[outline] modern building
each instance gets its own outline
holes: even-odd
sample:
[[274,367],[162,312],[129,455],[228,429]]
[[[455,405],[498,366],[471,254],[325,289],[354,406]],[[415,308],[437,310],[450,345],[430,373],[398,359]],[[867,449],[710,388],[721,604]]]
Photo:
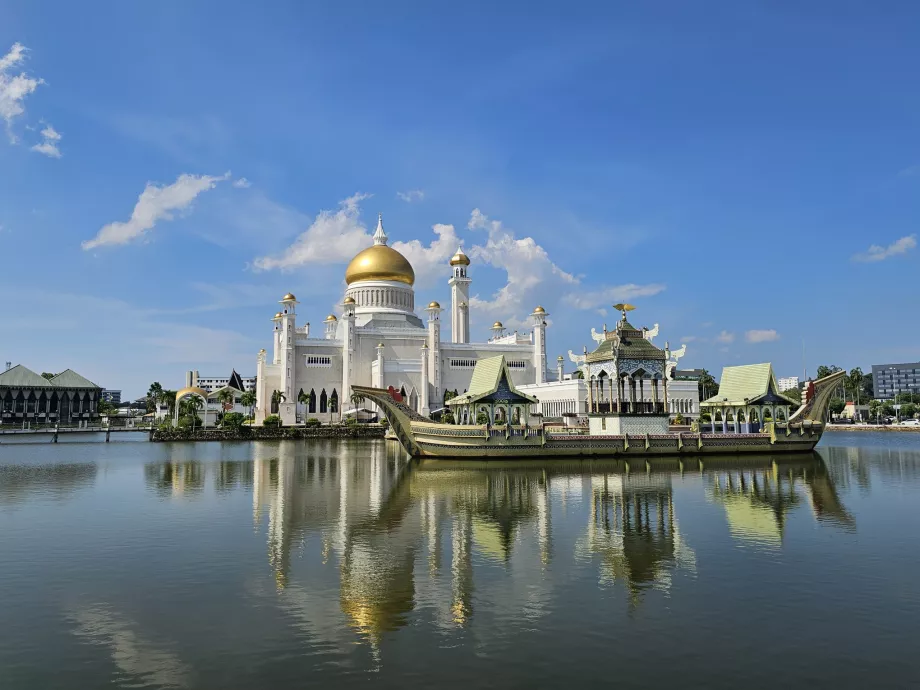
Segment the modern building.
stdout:
[[777,383],[779,391],[782,392],[787,390],[799,388],[799,377],[795,376],[788,377],[783,377],[778,379]]
[[16,365],[0,374],[0,424],[67,424],[84,423],[98,418],[98,403],[102,396],[101,387],[69,369],[50,378],[46,378],[22,365]]
[[101,395],[101,399],[113,405],[117,406],[121,404],[121,400],[122,390],[115,390],[103,389]]
[[290,292],[280,300],[281,308],[271,319],[274,326],[272,352],[260,351],[257,366],[257,423],[270,414],[279,414],[286,425],[311,417],[327,422],[349,412],[356,404],[351,399],[352,384],[394,389],[411,408],[426,416],[443,407],[445,392],[461,394],[468,389],[474,367],[480,359],[504,354],[515,385],[547,381],[545,350],[546,311],[539,306],[529,315],[532,325],[528,333],[509,332],[500,322],[493,323],[492,337],[485,342],[470,342],[470,259],[459,248],[449,263],[451,341],[441,339],[441,305],[434,300],[425,307],[426,321],[415,314],[414,268],[402,254],[391,248],[380,217],[370,246],[357,254],[345,270],[346,288],[339,315],[327,315],[318,334],[311,331],[309,323],[297,326],[297,299]]
[[214,392],[226,386],[231,386],[237,389],[245,391],[254,390],[256,385],[256,377],[241,377],[234,369],[229,377],[217,377],[213,376],[201,377],[197,370],[191,370],[186,372],[185,383],[185,388],[201,388],[208,391],[209,393]]
[[920,362],[912,363],[888,364],[872,365],[872,380],[875,398],[883,400],[893,399],[900,393],[920,393]]

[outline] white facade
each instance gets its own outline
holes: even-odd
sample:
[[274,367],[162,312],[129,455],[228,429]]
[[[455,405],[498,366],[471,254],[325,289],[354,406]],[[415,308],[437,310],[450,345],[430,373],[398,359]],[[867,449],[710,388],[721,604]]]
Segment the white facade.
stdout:
[[[216,377],[210,376],[202,378],[197,370],[191,370],[186,372],[185,381],[185,387],[196,387],[201,388],[209,392],[213,392],[230,384],[230,377]],[[245,390],[255,390],[256,381],[256,377],[240,377]]]
[[794,389],[799,387],[799,377],[795,376],[787,377],[779,378],[777,382],[778,388],[780,392],[787,390]]
[[[297,301],[291,293],[281,300],[282,310],[273,317],[273,348],[259,352],[256,377],[257,423],[270,414],[279,414],[286,425],[312,418],[334,422],[355,406],[350,399],[352,384],[393,389],[405,395],[406,404],[423,414],[442,408],[445,392],[466,392],[477,359],[504,354],[516,386],[545,379],[545,311],[539,306],[531,315],[534,324],[532,332],[506,335],[503,329],[487,342],[469,343],[469,259],[459,250],[444,269],[451,292],[451,343],[441,339],[441,315],[444,311],[436,301],[428,304],[421,319],[415,312],[414,274],[406,259],[387,246],[387,237],[379,220],[373,246],[358,254],[346,272],[347,286],[339,315],[330,314],[323,322],[323,333],[311,334],[309,324],[297,326]],[[373,256],[362,259],[370,251]]]

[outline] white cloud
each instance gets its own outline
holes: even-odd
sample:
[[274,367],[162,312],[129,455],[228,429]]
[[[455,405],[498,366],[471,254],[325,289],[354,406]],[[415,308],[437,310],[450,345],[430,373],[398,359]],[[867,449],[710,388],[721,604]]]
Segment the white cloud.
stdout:
[[886,247],[878,245],[871,245],[867,252],[855,255],[852,260],[863,262],[876,262],[884,260],[891,257],[903,254],[917,246],[916,235],[912,234],[901,238],[893,242]]
[[83,242],[81,246],[86,251],[103,245],[120,245],[128,243],[152,229],[158,220],[173,220],[173,212],[187,209],[200,193],[214,188],[218,182],[229,179],[230,173],[220,176],[181,174],[174,184],[166,186],[159,186],[150,182],[141,194],[128,222],[115,221],[101,228],[95,238]]
[[55,130],[49,123],[41,130],[42,142],[31,147],[31,150],[41,153],[49,157],[58,158],[62,155],[58,147],[58,143],[62,139],[62,135]]
[[745,332],[745,338],[748,343],[758,343],[775,341],[781,338],[775,329],[754,329]]
[[577,309],[590,309],[595,308],[600,304],[611,304],[621,302],[628,302],[639,297],[646,297],[658,294],[666,289],[665,285],[656,283],[644,285],[628,284],[606,287],[596,290],[588,290],[568,294],[563,298],[565,303]]
[[322,210],[316,217],[310,227],[299,236],[292,245],[279,255],[274,257],[269,256],[257,258],[254,262],[255,268],[259,270],[280,269],[285,270],[312,263],[341,263],[349,261],[359,251],[370,244],[371,236],[361,220],[359,204],[371,195],[358,193],[340,202],[338,211]]
[[688,343],[693,342],[698,340],[698,336],[689,335],[691,336],[683,336],[680,340],[681,343]]
[[730,343],[734,342],[735,338],[734,333],[723,330],[715,337],[715,341],[721,343]]
[[25,73],[13,74],[11,70],[25,59],[26,48],[21,44],[17,42],[12,47],[8,53],[0,58],[0,116],[4,119],[8,136],[11,143],[16,143],[18,139],[12,129],[13,120],[24,114],[25,110],[23,103],[26,97],[35,91],[38,86],[44,83],[42,79],[29,76]]
[[434,284],[439,280],[446,280],[449,260],[461,243],[452,224],[435,224],[431,228],[437,237],[427,247],[418,240],[392,242],[391,246],[405,256],[413,267],[416,278],[416,287],[426,287]]
[[396,196],[407,203],[411,203],[423,200],[425,196],[425,191],[417,189],[404,192],[397,192]]
[[251,187],[251,183],[246,177],[241,177],[240,179],[234,180],[232,184],[234,188],[239,188],[243,189]]

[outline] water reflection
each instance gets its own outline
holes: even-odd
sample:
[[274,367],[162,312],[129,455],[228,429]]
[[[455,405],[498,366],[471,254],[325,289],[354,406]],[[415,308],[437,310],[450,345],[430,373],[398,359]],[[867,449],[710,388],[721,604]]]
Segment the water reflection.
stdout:
[[22,504],[38,496],[46,496],[56,499],[63,499],[80,489],[92,486],[98,472],[95,463],[74,464],[38,465],[0,465],[0,506]]
[[[562,557],[564,570],[572,557],[594,569],[595,580],[603,586],[623,585],[631,604],[638,603],[644,590],[670,591],[674,572],[696,573],[697,556],[681,530],[672,482],[683,473],[701,476],[708,499],[723,506],[732,537],[759,545],[780,546],[789,512],[809,505],[817,519],[852,530],[856,523],[839,500],[832,477],[817,454],[800,462],[777,464],[768,456],[750,461],[740,470],[731,460],[714,469],[689,460],[659,463],[656,468],[632,468],[624,462],[488,462],[412,461],[391,444],[371,444],[363,457],[344,444],[262,446],[253,461],[253,512],[257,525],[267,512],[268,561],[279,593],[310,631],[335,629],[334,615],[377,645],[382,637],[408,624],[417,608],[429,612],[441,627],[466,627],[479,612],[503,607],[537,619],[550,607],[559,584],[551,566]],[[311,588],[338,588],[339,612],[303,600],[311,596]],[[313,583],[295,571],[294,562],[323,567],[326,574]],[[494,568],[505,574],[496,580]]]

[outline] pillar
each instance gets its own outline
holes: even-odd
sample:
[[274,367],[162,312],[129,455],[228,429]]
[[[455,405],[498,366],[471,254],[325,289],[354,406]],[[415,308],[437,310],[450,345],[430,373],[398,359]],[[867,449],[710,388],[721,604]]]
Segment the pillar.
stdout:
[[430,413],[429,398],[429,388],[430,384],[429,377],[429,349],[427,343],[423,343],[421,350],[421,375],[419,405],[420,409],[419,411],[422,416],[428,417]]
[[564,373],[564,358],[560,355],[557,359],[557,380],[562,382]]
[[384,345],[381,341],[376,347],[376,354],[377,374],[375,379],[373,382],[374,387],[380,388],[384,388]]
[[545,338],[546,318],[548,314],[542,306],[537,306],[531,316],[533,323],[533,355],[535,371],[535,384],[543,384],[546,380],[546,353]]

